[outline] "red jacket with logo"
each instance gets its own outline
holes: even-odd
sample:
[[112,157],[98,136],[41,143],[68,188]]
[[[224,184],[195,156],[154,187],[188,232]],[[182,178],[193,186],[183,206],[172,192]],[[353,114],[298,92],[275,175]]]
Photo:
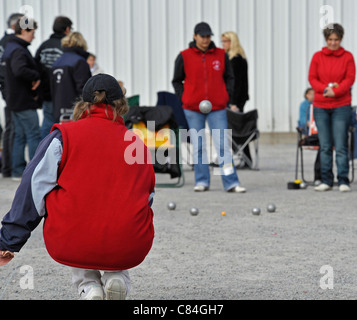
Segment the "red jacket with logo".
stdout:
[[175,68],[175,73],[173,83],[176,92],[181,98],[183,104],[183,108],[186,109],[199,112],[199,105],[202,100],[209,100],[212,104],[212,110],[221,110],[226,108],[229,101],[229,91],[233,88],[234,82],[234,78],[229,61],[224,50],[216,47],[213,43],[205,53],[199,50],[193,41],[188,49],[182,51],[176,61]]
[[[119,270],[132,268],[141,263],[151,248],[154,236],[153,213],[149,205],[149,197],[154,192],[155,176],[151,159],[146,147],[136,135],[126,129],[122,118],[115,121],[108,119],[104,105],[91,111],[90,115],[79,121],[53,126],[61,131],[63,139],[63,154],[59,169],[58,187],[51,191],[46,198],[47,217],[44,226],[44,238],[47,250],[53,259],[62,264],[81,268],[105,270]],[[128,157],[132,156],[138,159],[143,156],[143,164],[133,163]],[[132,145],[134,141],[136,147],[134,156]]]
[[[309,72],[309,81],[312,87],[315,91],[315,98],[313,102],[314,106],[327,109],[330,108],[335,108],[348,105],[351,105],[352,101],[351,94],[351,89],[354,83],[356,71],[355,62],[352,54],[341,47],[337,50],[329,50],[326,46],[323,49],[315,54],[312,59]],[[323,93],[329,83],[335,83],[335,82],[339,84],[338,88],[332,88],[335,93],[335,98],[324,97]]]

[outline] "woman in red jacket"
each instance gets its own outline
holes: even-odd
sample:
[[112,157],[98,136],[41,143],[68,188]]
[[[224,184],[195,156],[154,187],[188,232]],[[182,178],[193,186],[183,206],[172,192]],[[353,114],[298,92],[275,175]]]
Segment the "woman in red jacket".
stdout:
[[335,147],[338,183],[340,192],[347,192],[351,191],[349,184],[348,133],[351,120],[351,88],[354,83],[356,70],[353,55],[340,46],[344,35],[344,30],[342,26],[338,24],[331,24],[323,31],[327,46],[313,56],[309,72],[309,80],[315,92],[315,97],[313,102],[314,108],[314,115],[317,127],[320,144],[322,184],[315,188],[316,191],[328,191],[332,189],[334,178],[332,167],[333,167],[333,147]]

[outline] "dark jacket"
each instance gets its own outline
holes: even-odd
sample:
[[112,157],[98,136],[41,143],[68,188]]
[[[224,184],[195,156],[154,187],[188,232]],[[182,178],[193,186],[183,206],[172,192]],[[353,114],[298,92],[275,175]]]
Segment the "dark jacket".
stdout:
[[2,94],[4,99],[5,99],[5,91],[4,93],[5,85],[5,73],[6,71],[5,66],[5,62],[2,62],[1,60],[7,44],[8,43],[10,39],[12,34],[8,34],[6,31],[3,37],[0,41],[0,90]]
[[35,59],[41,68],[41,83],[44,101],[52,101],[50,85],[51,71],[54,62],[63,54],[63,50],[62,46],[61,41],[66,34],[59,34],[55,33],[50,36],[50,38],[41,44],[36,53]]
[[73,110],[73,105],[78,98],[82,95],[82,91],[85,84],[91,76],[91,72],[87,60],[89,53],[78,47],[74,47],[70,48],[63,48],[64,53],[53,65],[51,71],[51,91],[54,110],[55,121],[59,122],[61,114],[61,109]]
[[41,79],[40,76],[39,68],[27,47],[31,44],[14,35],[13,34],[9,40],[1,61],[5,62],[5,81],[6,85],[5,87],[6,103],[10,110],[16,112],[39,108],[40,104],[39,94],[38,90],[34,91],[32,90],[33,82]]
[[248,88],[249,88],[248,83],[248,65],[247,60],[240,55],[236,55],[233,59],[230,60],[234,75],[235,79],[234,89],[230,101],[230,103],[239,107],[244,105],[249,99]]
[[214,42],[211,43],[207,51],[203,52],[197,48],[195,41],[190,43],[189,48],[181,52],[176,59],[175,64],[174,76],[172,82],[176,94],[183,101],[183,108],[192,110],[199,111],[199,103],[203,100],[210,100],[213,105],[213,110],[219,110],[225,108],[233,91],[234,81],[234,77],[229,60],[228,56],[223,49],[216,48]]

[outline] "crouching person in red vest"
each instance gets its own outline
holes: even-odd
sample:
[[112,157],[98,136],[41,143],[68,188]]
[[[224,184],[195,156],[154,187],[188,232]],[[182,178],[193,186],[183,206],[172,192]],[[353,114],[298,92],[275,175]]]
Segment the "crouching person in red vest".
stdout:
[[130,289],[130,280],[128,270],[140,264],[148,254],[152,246],[154,235],[152,203],[154,194],[155,176],[149,153],[144,145],[135,152],[143,152],[144,164],[128,164],[125,158],[125,150],[134,140],[137,145],[141,140],[126,128],[122,117],[129,109],[122,89],[114,78],[108,75],[100,74],[88,80],[83,90],[83,100],[77,103],[74,112],[74,121],[63,124],[55,124],[51,132],[41,143],[32,161],[28,164],[10,210],[3,219],[0,234],[0,265],[7,264],[14,256],[14,252],[19,252],[41,220],[45,218],[43,232],[45,244],[48,252],[55,261],[72,267],[72,279],[82,299],[125,299]]

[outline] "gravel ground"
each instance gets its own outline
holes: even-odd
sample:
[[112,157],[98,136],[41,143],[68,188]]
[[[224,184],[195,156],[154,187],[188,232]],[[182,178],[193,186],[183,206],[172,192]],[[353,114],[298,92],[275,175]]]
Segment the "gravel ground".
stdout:
[[[249,190],[246,194],[230,194],[223,192],[220,177],[212,175],[211,191],[200,194],[193,192],[193,171],[185,166],[185,187],[176,189],[157,188],[153,207],[155,215],[154,221],[156,232],[153,248],[143,263],[130,271],[133,287],[129,298],[135,300],[194,300],[198,299],[211,300],[354,300],[357,296],[356,248],[357,238],[356,185],[352,183],[352,193],[341,194],[336,187],[332,192],[316,193],[311,186],[306,190],[287,190],[287,182],[295,179],[295,144],[260,144],[260,171],[238,170],[241,183]],[[76,290],[72,287],[70,269],[53,261],[48,254],[44,246],[41,226],[39,226],[21,252],[6,266],[0,268],[0,300],[78,300]],[[0,177],[0,218],[9,210],[18,183]],[[21,289],[21,284],[28,270],[33,270],[33,289]],[[311,176],[315,152],[307,151],[305,155],[307,176]],[[266,207],[271,202],[277,206],[276,212],[268,214]],[[190,207],[199,207],[199,215],[194,217],[189,214]],[[168,211],[167,204],[170,200],[177,204],[176,210]],[[254,216],[251,211],[253,207],[261,207],[261,216]],[[320,268],[328,266],[329,274]],[[162,180],[165,176],[159,175],[158,180]],[[226,212],[225,216],[220,215],[222,211]],[[331,275],[329,282],[325,279]],[[330,283],[330,289],[325,287]]]

